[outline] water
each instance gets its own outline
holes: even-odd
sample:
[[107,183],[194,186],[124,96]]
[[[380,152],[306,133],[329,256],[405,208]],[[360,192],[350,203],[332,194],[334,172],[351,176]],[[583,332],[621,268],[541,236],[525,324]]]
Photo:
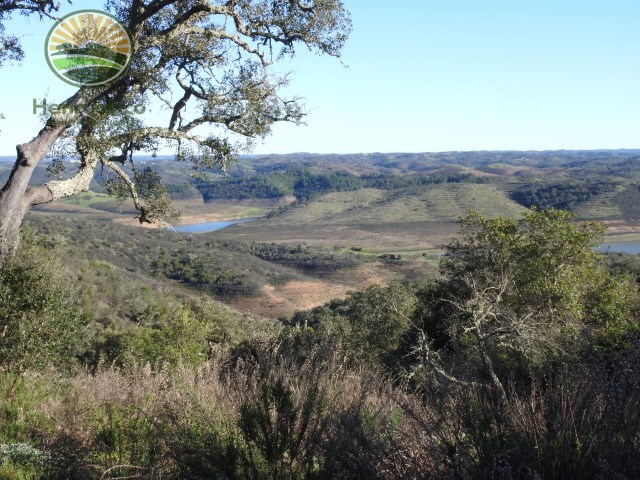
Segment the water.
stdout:
[[175,226],[172,228],[176,231],[184,233],[202,233],[216,231],[237,223],[244,223],[256,220],[254,218],[231,221],[205,222],[194,224],[188,224]]
[[606,242],[599,246],[594,249],[599,252],[606,252],[634,254],[640,254],[640,241],[624,241],[622,242]]

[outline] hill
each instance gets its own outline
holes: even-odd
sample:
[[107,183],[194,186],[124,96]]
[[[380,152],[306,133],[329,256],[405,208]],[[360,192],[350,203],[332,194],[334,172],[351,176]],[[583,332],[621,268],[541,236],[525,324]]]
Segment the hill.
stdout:
[[457,220],[469,210],[475,209],[490,217],[500,215],[517,216],[524,209],[494,185],[457,183],[453,184],[438,184],[389,190],[373,189],[364,189],[353,192],[338,192],[325,194],[305,203],[300,203],[284,209],[279,214],[247,224],[233,226],[219,234],[225,238],[260,238],[275,242],[290,243],[304,241],[310,244],[325,246],[337,245],[357,248],[376,253],[438,251],[442,243],[448,242],[457,230]]

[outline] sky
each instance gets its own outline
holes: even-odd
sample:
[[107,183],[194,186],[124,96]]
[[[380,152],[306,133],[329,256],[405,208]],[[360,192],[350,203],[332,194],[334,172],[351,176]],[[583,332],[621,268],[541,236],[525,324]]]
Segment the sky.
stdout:
[[[640,3],[636,0],[526,0],[512,1],[484,0],[344,0],[353,20],[353,32],[343,52],[343,62],[301,51],[299,55],[277,66],[278,71],[292,71],[290,93],[305,96],[308,113],[305,126],[277,124],[271,136],[256,146],[253,154],[306,152],[329,153],[638,148],[640,144]],[[0,121],[0,155],[14,155],[16,144],[27,141],[38,132],[40,121],[32,112],[33,98],[63,99],[75,91],[49,71],[42,52],[51,21],[15,18],[6,29],[21,36],[27,57],[21,64],[0,68],[2,95],[0,110],[7,118]],[[100,8],[104,1],[76,0],[73,6],[64,5],[63,14],[82,8]]]

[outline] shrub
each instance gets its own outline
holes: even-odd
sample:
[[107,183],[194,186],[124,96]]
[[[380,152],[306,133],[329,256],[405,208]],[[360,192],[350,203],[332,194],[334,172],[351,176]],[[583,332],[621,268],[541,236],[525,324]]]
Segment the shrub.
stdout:
[[67,367],[73,363],[77,345],[82,337],[82,327],[88,322],[80,307],[81,292],[77,285],[73,283],[62,264],[28,237],[23,240],[24,246],[16,256],[3,264],[0,270],[0,359],[0,369],[19,371],[37,368],[41,369],[47,366]]
[[20,442],[29,441],[37,430],[47,430],[50,426],[42,410],[42,406],[54,393],[52,387],[42,379],[32,375],[21,375],[13,373],[0,373],[0,442]]
[[16,443],[12,444],[0,444],[0,479],[25,479],[38,478],[48,461],[49,457],[45,452],[28,444],[22,443]]

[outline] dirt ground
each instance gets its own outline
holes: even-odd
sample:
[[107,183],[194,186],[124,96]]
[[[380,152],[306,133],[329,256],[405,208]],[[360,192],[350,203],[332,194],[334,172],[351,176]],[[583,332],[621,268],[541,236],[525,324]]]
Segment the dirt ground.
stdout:
[[313,308],[324,304],[335,298],[344,298],[348,292],[363,289],[375,284],[384,284],[394,279],[399,278],[398,274],[388,269],[380,262],[373,262],[361,266],[354,270],[342,272],[325,279],[313,279],[306,281],[293,281],[280,285],[265,285],[260,295],[240,298],[231,302],[232,306],[239,311],[270,318],[288,317],[297,311]]

